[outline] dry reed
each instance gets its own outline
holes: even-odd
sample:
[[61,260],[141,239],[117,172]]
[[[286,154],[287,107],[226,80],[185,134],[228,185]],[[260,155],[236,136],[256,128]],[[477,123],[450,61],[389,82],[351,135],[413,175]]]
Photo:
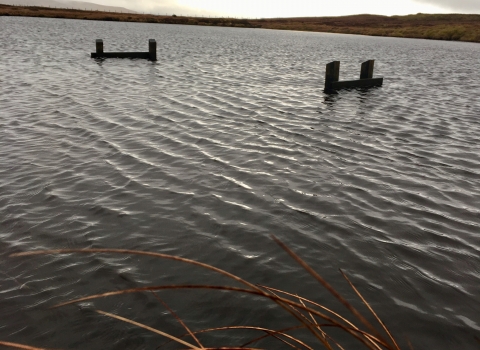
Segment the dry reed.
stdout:
[[[357,320],[358,325],[336,312],[316,302],[295,294],[262,285],[256,285],[226,271],[210,265],[181,257],[158,253],[133,250],[117,249],[66,249],[35,251],[14,254],[10,257],[20,257],[51,254],[81,253],[88,254],[123,254],[147,256],[164,259],[168,259],[193,265],[216,272],[244,285],[246,288],[227,286],[201,285],[176,285],[146,286],[97,294],[63,302],[52,307],[56,308],[89,300],[133,293],[153,293],[156,298],[182,327],[186,332],[180,336],[176,336],[124,317],[101,310],[95,310],[98,314],[145,329],[176,343],[180,348],[197,349],[255,349],[246,347],[268,337],[276,339],[280,343],[290,348],[316,350],[320,345],[329,350],[337,349],[344,350],[339,339],[335,339],[329,330],[333,329],[342,330],[362,344],[365,348],[373,350],[401,350],[391,333],[369,304],[345,274],[341,271],[343,276],[356,294],[371,313],[380,326],[378,328],[373,325],[348,301],[340,294],[302,259],[281,241],[272,236],[273,240],[283,249],[336,299],[344,305]],[[170,289],[200,289],[229,291],[259,296],[270,300],[280,306],[297,321],[290,327],[278,330],[254,326],[228,326],[192,331],[182,320],[155,292]],[[239,346],[227,347],[205,347],[196,335],[199,334],[232,330],[250,330],[264,333]],[[308,330],[313,337],[301,338],[288,333],[300,329]],[[34,347],[8,342],[0,342],[4,346],[22,349],[40,349]],[[188,336],[192,341],[184,340]]]

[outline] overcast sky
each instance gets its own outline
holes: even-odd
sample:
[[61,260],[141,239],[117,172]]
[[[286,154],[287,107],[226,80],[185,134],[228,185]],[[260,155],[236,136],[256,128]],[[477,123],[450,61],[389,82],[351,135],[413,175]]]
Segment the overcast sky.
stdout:
[[332,16],[367,13],[374,14],[392,15],[396,14],[401,15],[421,12],[426,13],[480,13],[480,0],[89,0],[99,4],[125,7],[137,11],[142,11],[158,13],[200,15],[216,15],[238,17],[284,17],[307,16]]

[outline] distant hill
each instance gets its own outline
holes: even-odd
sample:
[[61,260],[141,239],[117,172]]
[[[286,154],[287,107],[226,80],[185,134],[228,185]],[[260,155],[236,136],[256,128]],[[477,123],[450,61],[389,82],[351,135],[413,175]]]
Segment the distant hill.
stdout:
[[85,8],[80,10],[71,8],[73,2],[70,2],[70,9],[65,9],[65,2],[62,9],[45,7],[26,7],[2,5],[2,1],[11,2],[44,1],[61,3],[59,0],[0,0],[0,16],[14,16],[64,18],[87,20],[138,22],[143,23],[181,24],[190,25],[213,26],[293,30],[379,36],[475,42],[480,43],[480,15],[468,14],[421,14],[402,16],[357,15],[338,17],[271,18],[267,19],[245,19],[223,18],[156,15],[135,13],[122,8],[103,6],[105,12],[88,9],[90,3],[78,2]]
[[0,0],[0,4],[4,4],[22,6],[34,6],[58,8],[63,8],[83,10],[103,11],[112,12],[117,12],[130,13],[134,14],[138,12],[136,12],[122,7],[109,6],[101,5],[89,2],[78,1],[58,0]]
[[338,17],[317,17],[295,18],[276,18],[256,20],[249,20],[253,24],[263,28],[289,30],[294,30],[351,34],[358,34],[376,36],[415,38],[462,41],[480,42],[480,15],[470,14],[419,14],[400,16],[385,16],[364,14]]

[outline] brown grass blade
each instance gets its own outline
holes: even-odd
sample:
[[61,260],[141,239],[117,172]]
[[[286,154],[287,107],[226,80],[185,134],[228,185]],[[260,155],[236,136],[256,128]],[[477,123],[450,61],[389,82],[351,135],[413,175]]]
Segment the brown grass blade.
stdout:
[[[326,337],[326,335],[325,333],[318,324],[314,318],[314,321],[313,322],[309,321],[307,317],[302,313],[296,309],[295,309],[303,319],[305,319],[306,322],[311,322],[313,327],[320,333],[319,336],[321,336],[324,342],[324,346],[328,349],[326,350],[333,350],[330,345]],[[313,315],[309,312],[307,313],[310,315],[311,315],[313,319]],[[306,307],[303,303],[303,302],[300,301],[304,307]]]
[[316,279],[326,289],[338,300],[370,330],[377,338],[382,340],[383,342],[387,343],[384,338],[370,322],[362,315],[344,298],[326,281],[314,270],[302,259],[287,246],[277,238],[272,235],[272,239],[294,259],[300,265]]
[[[11,254],[10,257],[19,257],[40,255],[53,254],[84,253],[114,253],[146,256],[166,259],[183,262],[205,268],[211,270],[228,277],[251,288],[263,294],[268,295],[268,294],[253,284],[237,276],[226,271],[207,264],[184,258],[160,253],[121,249],[101,249],[90,248],[86,249],[69,249],[43,250]],[[292,309],[278,301],[279,300],[271,299],[300,321],[303,322]],[[316,336],[316,332],[314,328],[309,325],[311,324],[306,324],[307,328]]]
[[[254,290],[242,290],[238,287],[236,291],[241,291],[266,297],[272,300],[301,322],[323,343],[322,338],[318,336],[317,332],[310,322],[306,323],[297,315],[295,310],[290,307],[293,306],[307,311],[303,305],[291,301],[287,299],[275,297],[249,282],[226,271],[207,264],[176,256],[159,253],[122,249],[100,249],[91,248],[87,249],[68,249],[46,250],[18,253],[10,255],[12,257],[33,256],[51,254],[88,253],[109,253],[139,255],[166,259],[183,262],[202,267],[226,276],[249,287]],[[370,349],[376,350],[378,347],[373,346],[369,343],[373,340],[382,345],[388,347],[388,343],[386,343],[382,336],[375,336],[359,330],[350,328],[342,325],[328,316],[323,314],[316,310],[310,309],[312,313],[330,322],[349,333]],[[274,237],[274,240],[309,271],[313,272],[314,276],[328,286],[330,285],[325,281],[301,259],[280,241]],[[141,289],[131,290],[130,293],[148,290],[159,290],[167,288],[158,287],[155,289]],[[203,288],[231,290],[236,290],[232,288],[206,286]],[[330,286],[331,291],[352,308],[352,306],[344,299]],[[110,292],[103,295],[98,295],[95,297],[102,297],[126,293]],[[76,302],[93,299],[95,298],[91,296],[86,298],[77,299]],[[372,326],[374,333],[378,333],[373,326]],[[200,288],[197,286],[192,286],[189,288]],[[66,305],[73,302],[68,302],[61,305]],[[186,288],[177,286],[174,288]]]
[[[207,264],[184,258],[160,253],[140,251],[136,250],[118,249],[109,249],[89,248],[87,249],[69,249],[43,250],[11,254],[10,257],[19,257],[40,255],[53,254],[84,253],[113,253],[122,254],[139,255],[160,258],[183,262],[202,267],[226,276],[255,290],[265,296],[270,295],[253,284],[237,276],[226,271]],[[278,300],[272,298],[273,301],[283,308],[302,323],[304,321],[300,318],[299,318],[295,311]],[[318,336],[314,328],[309,323],[305,323],[306,327],[322,342],[322,338]]]
[[[265,335],[255,338],[242,345],[241,348],[245,348],[244,347],[253,343],[271,336],[270,334],[265,334]],[[279,333],[284,333],[288,331],[305,328],[305,326],[301,325],[303,326],[297,326],[285,328],[277,331],[275,332]]]
[[[193,332],[196,334],[206,333],[216,331],[228,330],[233,329],[246,329],[257,330],[266,332],[268,333],[258,338],[262,339],[275,335],[273,334],[283,335],[288,337],[289,335],[284,333],[290,330],[306,328],[303,325],[301,326],[290,327],[285,329],[279,330],[273,330],[259,327],[245,326],[231,326],[221,327],[206,329]],[[299,344],[303,344],[303,342],[297,338],[293,337],[291,339],[299,343]],[[246,346],[254,342],[250,340],[248,343],[241,346],[240,348],[245,349],[245,345]],[[188,335],[190,335],[186,333],[178,337],[182,338]],[[172,341],[168,341],[161,346],[168,344]],[[309,346],[305,344],[306,348]]]
[[153,291],[150,292],[154,295],[154,296],[170,313],[185,329],[188,333],[195,341],[198,344],[201,349],[204,349],[204,346],[203,346],[195,335],[190,329],[172,309]]
[[[311,312],[308,312],[309,315],[312,320],[313,323],[320,332],[325,339],[328,345],[328,341],[329,339],[332,341],[340,348],[342,348],[336,341],[325,332],[324,332]],[[296,296],[300,303],[305,307],[307,307],[306,306],[302,299],[297,295]],[[329,344],[328,350],[333,350]]]
[[281,290],[266,286],[262,285],[258,285],[265,289],[286,295],[290,296],[295,297],[309,303],[322,309],[328,312],[337,317],[344,322],[354,329],[358,329],[358,327],[357,327],[347,319],[330,309],[324,306],[306,298],[287,292]]
[[[286,303],[285,307],[290,309],[291,310],[291,314],[293,315],[310,330],[313,335],[328,349],[326,350],[332,350],[329,345],[329,344],[322,335],[318,333],[317,329],[300,311],[293,306]],[[280,298],[275,293],[269,292],[272,293],[275,297]]]
[[[388,344],[368,333],[360,330],[344,326],[334,319],[316,310],[304,306],[287,299],[257,291],[233,287],[202,285],[171,285],[167,286],[159,286],[141,287],[98,294],[72,300],[53,306],[53,308],[64,306],[76,303],[105,297],[156,290],[175,289],[206,289],[232,291],[262,296],[280,302],[308,311],[317,316],[322,318],[331,323],[330,326],[339,328],[349,333],[360,341],[370,349],[377,350],[379,346],[375,347],[370,344],[372,340],[388,348]],[[364,336],[368,341],[363,338]]]
[[[328,308],[327,308],[322,305],[310,300],[300,296],[280,290],[266,286],[260,285],[263,289],[264,288],[268,290],[274,291],[290,296],[295,297],[301,301],[302,305],[304,305],[303,300],[307,302],[329,312],[337,317],[349,325],[353,329],[360,331],[359,328],[352,323],[348,320],[337,313]],[[369,340],[376,349],[381,350],[381,348],[375,343],[376,339],[365,333],[365,337]],[[334,339],[328,336],[329,339],[336,343],[336,344],[340,349],[344,349]]]
[[215,348],[206,348],[203,350],[264,350],[266,349],[252,348],[248,348],[230,347],[219,347]]
[[340,269],[340,271],[343,276],[349,284],[351,287],[373,315],[385,331],[392,342],[396,350],[400,350],[400,349],[397,343],[389,330],[382,320],[378,316],[370,305],[361,294],[350,280],[344,272]]
[[[290,306],[298,315],[304,322],[302,323],[307,323],[311,324],[314,329],[316,334],[315,334],[318,339],[319,337],[321,341],[328,350],[332,350],[329,343],[328,342],[325,338],[324,333],[321,329],[318,328],[318,325],[309,321],[308,318],[306,318],[304,314],[294,307]],[[272,294],[278,297],[278,295],[272,292]],[[301,304],[305,307],[304,303]],[[317,331],[321,332],[320,333],[319,335]]]
[[[316,327],[320,327],[318,325],[318,323],[314,316],[309,312],[308,313],[313,323]],[[302,298],[297,295],[296,296],[297,298],[301,304],[305,307],[306,307],[305,303],[303,302]]]
[[[337,346],[340,350],[344,350],[344,349],[335,339],[330,336],[324,331],[321,329],[322,325],[318,324],[317,320],[315,318],[312,314],[311,312],[308,312],[313,322],[319,330],[324,337],[328,344],[328,340],[329,340]],[[297,297],[301,304],[306,307],[306,306],[301,297],[297,295]],[[329,349],[333,350],[330,346],[329,344]]]
[[[322,330],[321,326],[317,321],[310,311],[308,311],[308,313],[312,320],[312,322],[319,331],[320,333],[324,338],[326,342],[328,350],[333,350],[328,342],[328,340],[332,341],[333,343],[337,345],[337,347],[344,350],[341,345],[324,331]],[[301,304],[305,307],[306,307],[305,303],[303,302],[303,298],[295,294],[295,295]],[[303,314],[301,315],[305,317]]]
[[[307,349],[312,350],[314,349],[312,348],[299,339],[288,334],[281,330],[279,331],[261,327],[247,326],[228,326],[224,327],[213,328],[209,329],[195,332],[196,334],[214,331],[229,330],[243,329],[250,330],[256,330],[264,332],[268,334],[265,336],[272,336],[280,340],[276,335],[280,335],[285,337],[301,345]],[[303,326],[298,326],[294,329],[302,328],[306,328]],[[293,345],[289,344],[290,346],[294,347]]]
[[116,319],[137,326],[148,330],[152,332],[163,336],[173,340],[176,342],[187,346],[191,349],[199,350],[200,348],[197,347],[191,344],[180,339],[169,334],[158,330],[140,323],[134,321],[120,316],[99,310],[96,310],[97,313]]
[[273,337],[277,339],[287,345],[296,350],[300,350],[301,349],[297,347],[292,344],[286,340],[279,337],[279,336],[272,334],[272,338]]
[[[329,340],[335,344],[340,350],[345,350],[339,343],[325,332],[322,330],[321,325],[319,325],[317,321],[313,315],[312,316],[311,312],[308,312],[309,316],[311,317],[312,321],[320,331],[327,341]],[[301,297],[297,295],[296,296],[297,298],[302,305],[306,307],[306,306]]]
[[292,344],[291,343],[275,334],[271,334],[271,336],[285,344],[292,348],[296,350],[300,350],[301,349],[297,347]]
[[34,347],[17,343],[10,342],[0,341],[0,345],[13,348],[29,350],[48,350],[44,348],[42,348]]

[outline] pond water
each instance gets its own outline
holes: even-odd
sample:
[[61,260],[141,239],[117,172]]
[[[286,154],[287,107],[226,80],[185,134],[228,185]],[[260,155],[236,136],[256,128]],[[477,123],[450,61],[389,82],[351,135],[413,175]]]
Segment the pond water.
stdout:
[[[347,311],[272,240],[272,234],[288,245],[359,309],[365,310],[337,269],[344,270],[406,349],[408,339],[415,349],[479,349],[475,336],[480,335],[480,48],[478,44],[267,30],[84,21],[59,19],[0,17],[0,339],[49,348],[104,349],[155,349],[165,341],[159,335],[95,314],[94,309],[112,312],[178,335],[185,332],[152,294],[142,293],[118,296],[50,310],[57,303],[85,295],[140,286],[171,284],[236,284],[212,272],[181,263],[131,255],[81,254],[12,258],[9,254],[38,249],[101,247],[145,250],[178,255],[214,265],[254,282],[304,295],[348,315]],[[257,297],[210,290],[161,291],[160,295],[193,330],[230,324],[283,328],[295,322],[278,307]],[[341,79],[357,78],[362,61],[376,59],[375,73],[385,77],[384,87],[367,90],[346,90],[330,96],[323,93],[325,63],[341,60]],[[147,51],[149,38],[157,39],[158,61],[118,59],[91,60],[96,38],[103,38],[105,51]],[[239,345],[259,334],[219,332],[201,337],[212,346]],[[254,346],[277,349],[287,345],[266,339]],[[358,343],[345,336],[344,344],[358,349]]]

